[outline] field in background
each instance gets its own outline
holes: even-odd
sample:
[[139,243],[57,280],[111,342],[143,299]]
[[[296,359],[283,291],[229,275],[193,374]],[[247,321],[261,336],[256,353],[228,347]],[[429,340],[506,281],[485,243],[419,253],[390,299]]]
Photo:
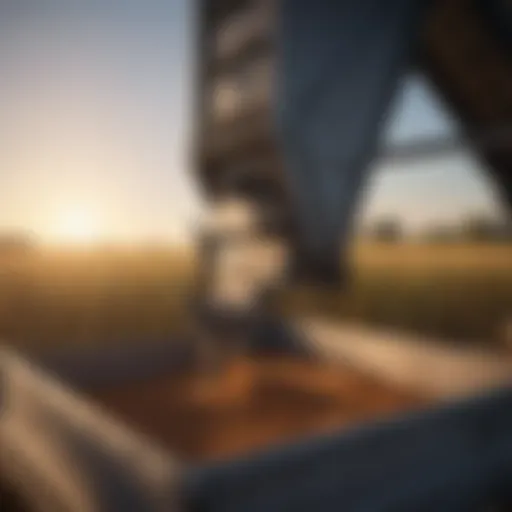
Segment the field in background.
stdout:
[[27,255],[21,258],[6,257],[0,260],[0,338],[17,345],[32,346],[55,344],[83,344],[160,339],[176,332],[182,326],[193,275],[194,264],[190,252],[162,250],[112,250],[85,253],[73,252],[44,252]]
[[[30,346],[103,343],[127,340],[140,340],[160,338],[172,335],[184,327],[187,318],[187,302],[192,292],[191,284],[194,273],[194,256],[192,252],[163,250],[113,251],[88,253],[37,253],[17,258],[6,256],[0,258],[0,338],[17,345]],[[332,297],[310,296],[301,298],[303,309],[333,317],[346,317],[378,325],[388,325],[458,340],[503,343],[510,335],[512,316],[512,245],[481,246],[361,245],[354,248],[354,283],[349,295]]]
[[417,244],[389,245],[373,245],[365,244],[354,247],[352,259],[353,275],[353,286],[347,296],[305,298],[305,307],[330,316],[342,316],[380,326],[390,326],[463,342],[511,342],[512,302],[512,245],[423,245]]

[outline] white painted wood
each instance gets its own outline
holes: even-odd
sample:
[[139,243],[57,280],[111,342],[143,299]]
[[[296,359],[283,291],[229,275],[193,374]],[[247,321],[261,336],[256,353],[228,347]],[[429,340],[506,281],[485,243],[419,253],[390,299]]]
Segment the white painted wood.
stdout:
[[10,481],[16,479],[35,490],[52,489],[50,495],[39,499],[59,500],[59,508],[48,505],[41,510],[93,512],[97,510],[126,510],[126,502],[130,502],[131,510],[177,510],[181,473],[181,465],[153,440],[127,427],[104,410],[28,362],[11,350],[0,349],[0,374],[3,408],[0,418],[0,470]]
[[419,336],[407,335],[399,332],[373,329],[357,325],[351,325],[339,322],[331,322],[318,318],[310,317],[294,321],[295,328],[305,333],[306,342],[316,351],[324,357],[335,360],[341,360],[358,368],[395,383],[415,388],[437,397],[446,397],[468,394],[483,389],[512,384],[512,357],[505,352],[494,351],[465,346],[449,344]]

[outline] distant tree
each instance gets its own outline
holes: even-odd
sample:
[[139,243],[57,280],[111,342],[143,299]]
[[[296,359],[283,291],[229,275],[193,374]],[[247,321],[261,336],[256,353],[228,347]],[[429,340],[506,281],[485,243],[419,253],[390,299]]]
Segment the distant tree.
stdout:
[[498,237],[500,241],[507,243],[512,243],[512,219],[509,220],[499,224],[498,229]]
[[391,243],[397,242],[403,239],[404,235],[404,231],[401,223],[396,219],[388,218],[377,220],[369,229],[369,237],[376,241]]
[[460,240],[460,230],[453,226],[447,225],[443,225],[439,224],[430,226],[423,232],[421,238],[429,243],[437,243],[441,244],[452,243]]
[[478,242],[497,241],[501,239],[503,230],[502,223],[491,217],[483,215],[473,215],[468,217],[463,221],[462,230],[463,235],[466,240]]
[[4,233],[0,233],[0,255],[9,256],[21,256],[32,252],[37,247],[33,238],[23,233],[11,232],[6,232]]

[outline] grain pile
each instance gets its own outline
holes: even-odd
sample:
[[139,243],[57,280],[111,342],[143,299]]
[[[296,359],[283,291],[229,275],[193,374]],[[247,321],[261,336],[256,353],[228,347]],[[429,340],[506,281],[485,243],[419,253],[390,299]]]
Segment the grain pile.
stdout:
[[297,440],[304,436],[326,432],[351,424],[356,424],[394,412],[419,406],[426,401],[417,394],[394,388],[351,369],[334,366],[330,367],[309,361],[291,358],[260,357],[234,360],[217,375],[192,374],[174,375],[128,386],[107,389],[95,394],[94,398],[138,430],[153,437],[177,455],[189,461],[202,461],[229,457],[271,446],[278,443]]

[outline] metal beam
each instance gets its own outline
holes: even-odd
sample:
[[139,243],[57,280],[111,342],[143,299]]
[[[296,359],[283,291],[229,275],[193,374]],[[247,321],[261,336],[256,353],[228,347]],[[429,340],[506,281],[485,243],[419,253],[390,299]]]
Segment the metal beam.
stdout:
[[339,2],[328,0],[282,0],[279,14],[278,45],[277,113],[280,136],[285,158],[287,179],[293,199],[299,235],[295,243],[295,273],[297,278],[332,283],[340,280],[340,253],[349,239],[353,216],[367,177],[369,166],[376,154],[381,126],[414,47],[424,1],[420,0],[354,0]]

